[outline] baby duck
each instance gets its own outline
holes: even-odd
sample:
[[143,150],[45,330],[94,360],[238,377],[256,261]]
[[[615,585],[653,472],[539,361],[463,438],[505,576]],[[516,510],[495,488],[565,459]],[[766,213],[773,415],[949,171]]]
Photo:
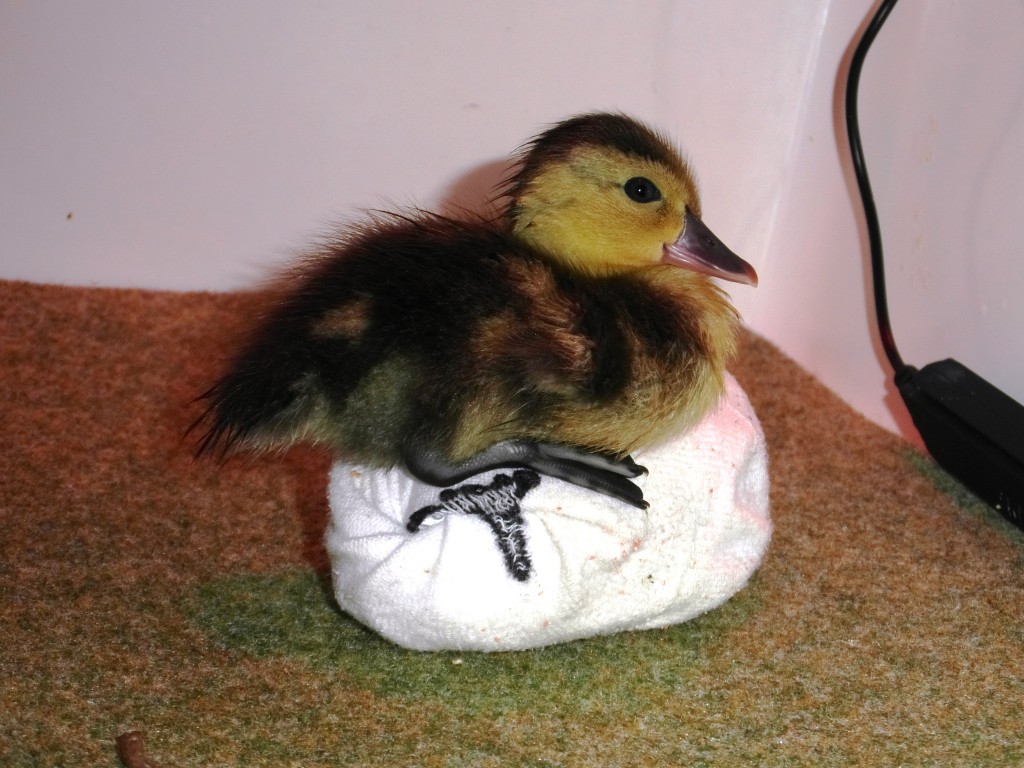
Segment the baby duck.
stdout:
[[429,213],[381,214],[299,266],[290,288],[264,318],[223,376],[202,396],[209,407],[196,423],[208,425],[198,453],[241,447],[284,446],[300,440],[325,444],[345,460],[373,467],[401,466],[426,483],[445,487],[490,468],[527,467],[645,508],[642,492],[631,480],[644,471],[629,454],[699,421],[722,393],[724,369],[736,348],[737,313],[710,276],[756,285],[756,271],[722,244],[702,221],[696,184],[688,166],[661,135],[625,115],[600,113],[576,116],[553,126],[525,146],[505,191],[509,202],[498,219],[459,221]]

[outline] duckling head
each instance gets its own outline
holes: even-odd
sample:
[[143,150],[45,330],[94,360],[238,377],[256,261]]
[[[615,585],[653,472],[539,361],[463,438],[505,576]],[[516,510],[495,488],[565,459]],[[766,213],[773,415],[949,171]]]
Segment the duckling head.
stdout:
[[514,233],[526,243],[577,271],[595,275],[613,275],[667,263],[728,280],[755,285],[758,279],[753,268],[725,246],[701,220],[699,195],[692,170],[664,137],[630,117],[621,114],[593,113],[571,118],[542,133],[523,149],[519,169],[508,185],[508,213]]

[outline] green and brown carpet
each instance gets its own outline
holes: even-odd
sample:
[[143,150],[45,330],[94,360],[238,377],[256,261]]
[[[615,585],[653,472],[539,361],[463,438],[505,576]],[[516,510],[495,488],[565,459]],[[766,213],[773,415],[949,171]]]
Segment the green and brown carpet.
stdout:
[[0,282],[0,601],[0,764],[7,766],[118,766],[115,737],[139,728],[149,760],[163,768],[190,766],[637,766],[800,765],[1017,766],[1024,762],[1024,538],[905,443],[862,418],[765,341],[748,334],[734,370],[762,419],[771,457],[774,540],[761,569],[747,588],[722,608],[685,625],[509,654],[421,654],[396,648],[349,620],[331,603],[323,545],[327,457],[311,451],[218,464],[194,462],[183,432],[196,412],[190,401],[216,371],[232,327],[253,309],[253,296],[158,293]]

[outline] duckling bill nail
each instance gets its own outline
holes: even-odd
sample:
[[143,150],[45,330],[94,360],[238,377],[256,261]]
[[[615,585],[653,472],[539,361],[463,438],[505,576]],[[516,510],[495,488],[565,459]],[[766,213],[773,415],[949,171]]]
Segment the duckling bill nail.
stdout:
[[517,581],[527,581],[532,571],[532,563],[526,546],[525,525],[520,504],[528,492],[540,484],[541,477],[535,470],[517,469],[511,475],[497,474],[489,484],[465,484],[440,491],[438,503],[425,506],[412,513],[405,528],[411,533],[416,533],[427,520],[437,521],[450,514],[466,514],[480,517],[491,529],[510,576]]

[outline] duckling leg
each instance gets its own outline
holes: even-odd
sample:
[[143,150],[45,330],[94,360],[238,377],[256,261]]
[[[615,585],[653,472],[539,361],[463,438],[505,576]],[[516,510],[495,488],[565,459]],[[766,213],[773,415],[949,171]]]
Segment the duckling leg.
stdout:
[[548,456],[569,461],[575,462],[599,469],[607,470],[623,477],[634,478],[647,474],[647,469],[637,463],[629,456],[620,459],[611,454],[586,451],[569,446],[555,443],[536,443],[539,449]]
[[618,459],[609,455],[581,450],[570,446],[522,440],[506,440],[495,444],[464,461],[453,463],[429,448],[406,446],[403,453],[407,469],[419,479],[436,486],[449,486],[484,471],[509,467],[527,467],[536,471],[615,498],[641,509],[648,508],[641,489],[629,480],[645,473],[646,469],[636,463],[629,457]]

